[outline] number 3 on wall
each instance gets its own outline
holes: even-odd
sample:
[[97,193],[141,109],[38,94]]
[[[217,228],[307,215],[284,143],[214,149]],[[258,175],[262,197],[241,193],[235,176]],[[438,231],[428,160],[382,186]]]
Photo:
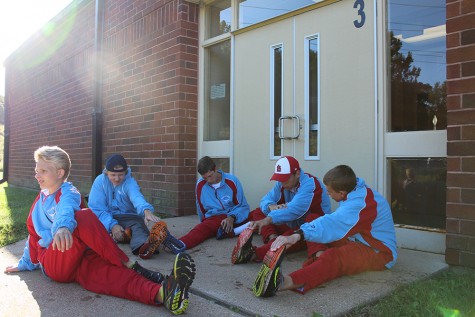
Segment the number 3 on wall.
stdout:
[[358,11],[357,12],[360,17],[360,19],[358,20],[354,20],[353,22],[356,28],[360,28],[364,25],[366,17],[365,15],[364,8],[364,0],[356,0],[354,4],[353,8],[357,9],[358,7]]

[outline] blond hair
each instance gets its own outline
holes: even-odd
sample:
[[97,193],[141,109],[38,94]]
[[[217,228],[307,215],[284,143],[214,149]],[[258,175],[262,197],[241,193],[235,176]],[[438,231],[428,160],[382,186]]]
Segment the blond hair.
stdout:
[[42,160],[53,164],[57,170],[63,169],[65,173],[63,178],[66,179],[69,177],[71,166],[71,161],[68,153],[61,148],[57,146],[43,146],[34,151],[34,156],[35,162]]

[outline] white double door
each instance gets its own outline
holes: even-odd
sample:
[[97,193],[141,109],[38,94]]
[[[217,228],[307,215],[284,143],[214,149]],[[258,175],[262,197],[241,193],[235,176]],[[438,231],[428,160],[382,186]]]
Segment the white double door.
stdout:
[[371,183],[375,180],[375,106],[374,53],[374,25],[371,5],[366,5],[364,14],[349,1],[340,1],[270,23],[249,31],[238,32],[233,39],[234,66],[233,71],[234,100],[233,111],[234,130],[233,147],[234,171],[249,188],[257,188],[251,192],[245,192],[254,207],[271,185],[269,181],[276,160],[283,155],[291,155],[297,158],[304,170],[321,178],[327,170],[338,164],[349,164],[363,177]]

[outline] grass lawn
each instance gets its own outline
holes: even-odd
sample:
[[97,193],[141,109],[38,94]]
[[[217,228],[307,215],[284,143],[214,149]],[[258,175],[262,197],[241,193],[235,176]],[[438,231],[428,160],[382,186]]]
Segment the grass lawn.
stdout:
[[[407,317],[412,316],[475,317],[475,269],[452,267],[448,270],[440,273],[429,278],[398,289],[394,293],[374,304],[357,308],[345,316],[349,317],[372,316],[402,316]],[[10,187],[5,183],[0,186],[0,247],[28,237],[25,224],[31,204],[37,195],[36,191]]]
[[447,270],[437,274],[425,280],[419,281],[408,286],[401,287],[389,296],[372,305],[357,308],[345,317],[376,316],[388,317],[395,316],[413,317],[426,316],[461,317],[475,317],[475,269],[456,267],[451,267]]
[[9,187],[7,183],[0,184],[0,247],[10,244],[27,237],[26,221],[31,205],[37,195],[36,191],[29,190],[11,187]]

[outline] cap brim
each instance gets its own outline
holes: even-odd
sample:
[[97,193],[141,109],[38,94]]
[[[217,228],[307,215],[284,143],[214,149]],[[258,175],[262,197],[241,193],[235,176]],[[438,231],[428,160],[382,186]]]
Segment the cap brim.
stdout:
[[270,180],[278,181],[281,182],[285,182],[290,178],[291,174],[282,174],[274,173]]

